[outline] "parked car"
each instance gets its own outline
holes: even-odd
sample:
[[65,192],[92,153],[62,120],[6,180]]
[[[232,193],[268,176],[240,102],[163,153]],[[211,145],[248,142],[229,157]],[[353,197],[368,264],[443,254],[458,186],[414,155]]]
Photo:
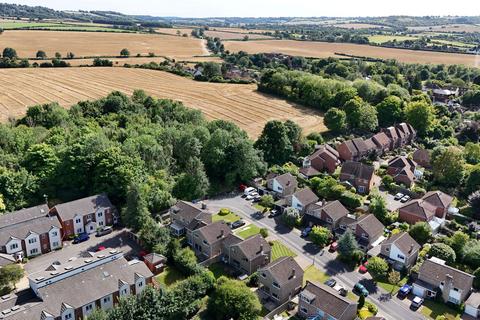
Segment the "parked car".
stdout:
[[348,295],[348,290],[346,290],[343,286],[339,285],[336,285],[332,288],[335,290],[342,296],[345,297]]
[[280,214],[280,212],[278,210],[274,209],[272,210],[271,210],[269,215],[268,216],[269,218],[273,218],[279,216]]
[[361,283],[357,282],[354,287],[354,291],[361,295],[364,295],[362,296],[367,297],[369,293],[367,289]]
[[332,278],[329,279],[324,282],[324,284],[330,287],[334,287],[336,284],[336,280]]
[[107,248],[104,246],[100,246],[98,247],[97,247],[96,251],[99,252],[104,250]]
[[338,243],[337,242],[333,242],[333,244],[332,242],[329,248],[329,252],[336,252],[338,247]]
[[73,244],[76,244],[87,241],[90,238],[88,234],[86,233],[81,233],[76,236],[75,237],[73,241]]
[[307,227],[303,229],[301,233],[301,237],[308,237],[308,236],[312,230],[312,227]]
[[404,284],[399,290],[397,296],[402,299],[406,297],[412,290],[412,286],[407,284]]
[[401,199],[405,196],[403,193],[398,193],[394,196],[394,200],[398,200],[397,201]]
[[261,196],[257,195],[258,196],[254,196],[253,201],[255,203],[257,203],[261,201]]
[[402,203],[405,203],[409,201],[411,199],[410,196],[406,195],[400,199],[401,204]]
[[243,191],[245,196],[246,195],[247,196],[251,194],[251,193],[256,191],[256,189],[252,187],[247,187],[249,188],[245,188]]
[[263,218],[264,214],[262,211],[256,211],[252,216],[258,219],[259,219]]
[[106,226],[98,230],[97,231],[96,236],[99,237],[109,234],[113,232],[113,228],[109,226]]
[[417,310],[423,304],[424,300],[423,298],[416,296],[412,301],[411,306],[410,304],[410,309],[415,310]]
[[358,271],[361,273],[365,273],[368,272],[368,261],[365,262],[360,266]]
[[230,228],[233,229],[231,230],[236,229],[245,225],[246,224],[245,221],[241,220],[238,220],[236,221],[232,223],[231,222]]
[[248,201],[249,201],[253,200],[254,196],[253,196],[249,194],[250,195],[248,195],[244,198]]

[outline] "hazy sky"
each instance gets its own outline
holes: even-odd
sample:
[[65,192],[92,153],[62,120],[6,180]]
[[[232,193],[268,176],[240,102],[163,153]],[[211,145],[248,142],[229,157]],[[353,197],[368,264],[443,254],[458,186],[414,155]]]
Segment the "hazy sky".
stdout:
[[143,14],[161,16],[201,17],[223,17],[227,16],[246,17],[310,16],[367,16],[402,15],[480,15],[480,4],[478,0],[458,0],[454,1],[440,0],[343,0],[339,1],[331,0],[222,0],[104,0],[19,0],[15,1],[1,0],[10,3],[47,6],[55,9],[84,10],[111,10],[131,14]]

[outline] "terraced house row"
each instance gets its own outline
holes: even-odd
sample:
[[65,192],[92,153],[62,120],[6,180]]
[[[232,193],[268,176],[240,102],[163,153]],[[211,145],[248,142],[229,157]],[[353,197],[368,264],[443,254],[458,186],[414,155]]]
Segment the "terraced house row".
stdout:
[[57,205],[51,208],[45,204],[16,211],[0,216],[0,252],[12,256],[15,260],[35,256],[59,249],[63,246],[63,241],[72,237],[76,234],[85,233],[94,233],[98,228],[113,224],[115,219],[115,209],[106,195],[101,194]]

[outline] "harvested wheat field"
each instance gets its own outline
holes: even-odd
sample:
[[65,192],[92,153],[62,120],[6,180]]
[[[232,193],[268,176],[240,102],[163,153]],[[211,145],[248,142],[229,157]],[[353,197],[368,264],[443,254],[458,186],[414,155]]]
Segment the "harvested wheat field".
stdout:
[[215,31],[219,31],[235,33],[261,33],[270,32],[274,33],[275,32],[274,30],[262,29],[254,29],[234,28],[222,28],[212,27],[214,28],[210,28],[210,30]]
[[178,28],[172,27],[174,28],[158,28],[154,30],[157,32],[172,35],[177,35],[178,37],[178,31],[180,31],[180,36],[183,36],[183,34],[187,34],[190,38],[193,28]]
[[443,32],[449,32],[462,33],[464,32],[469,33],[480,32],[480,25],[468,24],[450,24],[448,25],[427,26],[415,27],[408,27],[408,29],[418,31],[422,31]]
[[480,57],[473,55],[434,52],[398,49],[346,43],[335,43],[317,42],[286,40],[261,40],[257,41],[224,41],[225,49],[233,52],[244,51],[251,53],[280,53],[297,56],[314,57],[320,58],[334,56],[338,53],[347,54],[357,56],[362,56],[385,59],[395,59],[402,62],[409,63],[422,63],[445,64],[449,65],[454,64],[461,64],[469,66],[480,66]]
[[285,120],[290,119],[299,123],[308,132],[326,130],[321,115],[310,109],[301,107],[280,99],[258,93],[255,85],[241,85],[198,82],[164,72],[150,70],[119,68],[91,68],[35,69],[6,69],[0,70],[0,119],[4,121],[11,117],[21,117],[25,112],[27,107],[35,104],[56,101],[63,106],[68,107],[79,101],[96,99],[102,97],[115,90],[130,94],[136,89],[143,89],[148,93],[157,97],[182,101],[186,106],[199,109],[205,114],[208,119],[223,119],[233,121],[253,138],[258,136],[266,122],[273,119]]
[[[114,66],[123,67],[125,63],[133,65],[138,64],[143,64],[153,62],[160,63],[166,60],[162,57],[130,57],[128,58],[108,58],[108,60],[112,61]],[[93,65],[94,58],[90,58],[86,59],[71,59],[64,60],[68,63],[73,67],[82,66],[88,65],[89,66]],[[29,60],[31,64],[36,63],[40,64],[43,62],[49,62],[52,60],[39,60],[33,59]]]
[[341,24],[336,24],[332,26],[336,27],[350,29],[370,29],[385,28],[389,28],[389,27],[378,25],[371,24],[365,23],[345,23]]
[[100,56],[118,56],[123,48],[128,48],[132,55],[140,54],[145,55],[152,52],[158,55],[181,59],[199,55],[207,54],[203,41],[198,39],[160,35],[125,33],[85,32],[32,31],[26,30],[20,30],[16,31],[5,31],[0,36],[0,42],[2,47],[11,47],[15,49],[20,57],[35,57],[38,50],[44,50],[49,57],[59,52],[65,55],[69,52],[73,52],[77,57]]
[[263,35],[259,34],[239,33],[235,32],[217,31],[205,31],[205,35],[209,37],[218,38],[222,40],[240,40],[247,36],[251,39],[272,39],[272,37],[270,36]]

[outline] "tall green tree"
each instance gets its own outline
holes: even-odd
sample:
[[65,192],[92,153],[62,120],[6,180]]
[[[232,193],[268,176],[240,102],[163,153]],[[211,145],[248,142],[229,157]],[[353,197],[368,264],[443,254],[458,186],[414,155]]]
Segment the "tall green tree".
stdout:
[[445,186],[449,186],[453,187],[461,184],[465,174],[465,161],[463,156],[463,152],[458,148],[453,146],[451,147],[438,149],[433,152],[431,161],[432,165],[432,170],[435,181]]
[[177,177],[176,182],[174,186],[173,191],[174,196],[180,199],[189,200],[201,199],[207,194],[210,184],[207,176],[202,162],[197,158],[192,158],[188,164],[185,172],[181,174]]
[[435,110],[432,105],[426,102],[422,101],[417,101],[407,104],[405,110],[405,117],[408,123],[410,123],[417,131],[421,136],[425,136],[433,127],[435,120]]
[[293,155],[294,150],[291,142],[289,138],[289,133],[285,125],[280,121],[274,120],[266,123],[261,135],[255,143],[255,147],[263,152],[264,160],[270,165],[281,165],[289,161]]
[[410,228],[409,233],[418,243],[423,245],[424,244],[431,238],[432,232],[430,226],[425,222],[418,222]]
[[352,258],[354,254],[358,249],[358,245],[352,232],[350,229],[346,229],[348,230],[339,238],[338,243],[338,252],[344,260],[348,260]]
[[395,96],[389,96],[376,106],[377,109],[379,125],[382,127],[387,127],[393,125],[402,121],[404,116],[404,103],[399,97]]
[[346,119],[346,112],[337,108],[331,108],[325,113],[324,122],[328,129],[335,133],[339,133],[345,131],[347,126]]

